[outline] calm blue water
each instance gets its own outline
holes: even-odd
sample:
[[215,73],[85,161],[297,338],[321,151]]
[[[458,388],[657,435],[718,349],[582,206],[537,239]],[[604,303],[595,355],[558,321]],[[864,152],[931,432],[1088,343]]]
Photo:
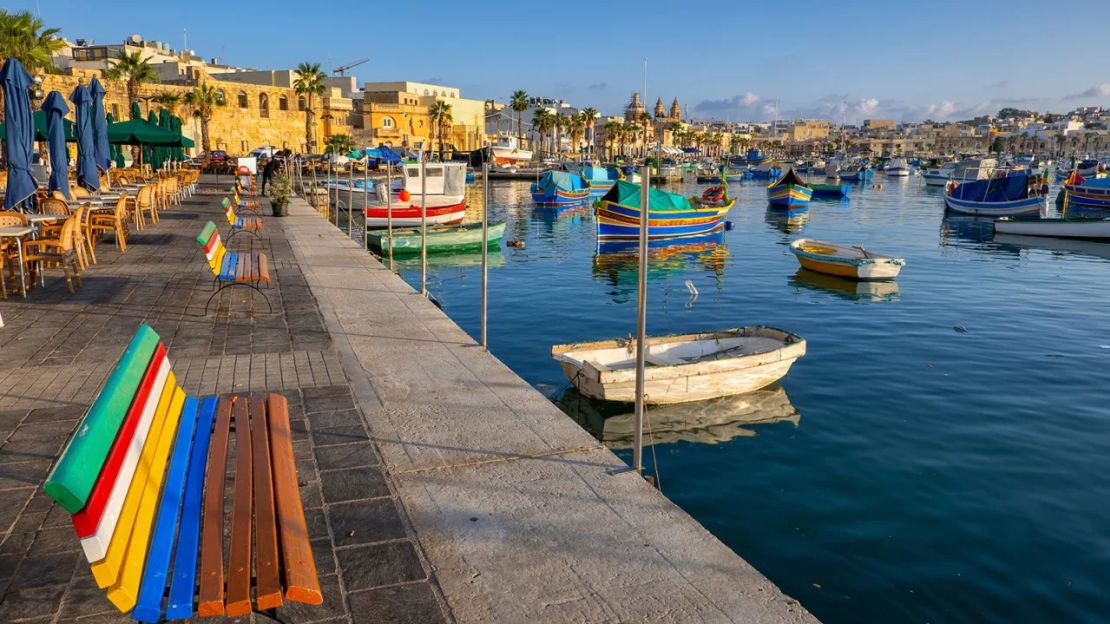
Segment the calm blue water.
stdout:
[[[675,434],[645,455],[649,473],[659,473],[662,491],[824,622],[1104,622],[1110,619],[1110,502],[1110,245],[992,241],[990,223],[943,217],[941,191],[924,187],[920,178],[879,180],[884,189],[856,188],[848,202],[814,201],[807,217],[786,224],[768,211],[760,184],[733,185],[732,229],[717,243],[655,250],[649,292],[649,333],[689,332],[760,323],[795,331],[808,339],[808,351],[774,393],[775,421],[708,437],[698,430]],[[490,279],[490,350],[528,381],[551,393],[566,383],[548,354],[552,344],[624,336],[635,330],[636,255],[596,254],[592,217],[586,209],[557,217],[531,206],[525,182],[493,182],[491,216],[508,220],[507,238],[526,240],[526,249],[505,249],[494,256]],[[908,258],[896,286],[869,288],[800,272],[786,244],[799,235],[866,246]],[[477,255],[432,266],[428,284],[448,314],[474,336],[478,336],[480,272]],[[401,270],[409,283],[419,284],[419,267],[409,264]],[[471,217],[480,214],[481,198],[476,187]],[[691,306],[687,280],[701,293]]]

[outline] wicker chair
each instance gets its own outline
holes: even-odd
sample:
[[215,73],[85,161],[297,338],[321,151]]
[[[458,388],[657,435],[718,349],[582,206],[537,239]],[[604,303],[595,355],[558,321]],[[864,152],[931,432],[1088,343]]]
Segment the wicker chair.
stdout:
[[[7,299],[7,290],[3,272],[6,265],[12,284],[17,283],[15,271],[18,265],[17,247],[11,239],[4,238],[0,240],[0,296]],[[0,227],[19,226],[28,226],[28,221],[22,213],[15,211],[0,211]]]
[[[112,214],[93,213],[89,219],[86,237],[93,242],[103,233],[113,232],[115,236],[116,247],[122,252],[126,252],[126,237],[128,202],[128,196],[126,192],[122,192],[116,203],[116,207]],[[92,245],[89,246],[95,264],[95,254],[92,250]]]
[[[42,271],[46,262],[57,262],[61,267],[65,277],[67,288],[71,294],[76,293],[72,282],[76,281],[78,286],[82,286],[79,263],[75,242],[75,231],[78,226],[78,214],[67,219],[61,227],[57,237],[36,239],[23,243],[26,264],[35,266],[36,270],[32,272],[32,283],[37,272]],[[84,211],[82,206],[78,211]]]

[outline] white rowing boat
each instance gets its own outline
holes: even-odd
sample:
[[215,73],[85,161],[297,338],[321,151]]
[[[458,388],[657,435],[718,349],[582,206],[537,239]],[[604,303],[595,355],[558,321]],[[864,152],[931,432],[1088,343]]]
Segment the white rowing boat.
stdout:
[[816,272],[859,280],[884,280],[896,278],[905,263],[904,259],[887,256],[867,250],[860,246],[850,246],[804,238],[791,242],[790,246],[802,267]]
[[[805,354],[806,341],[798,335],[778,329],[762,326],[748,326],[709,333],[655,336],[646,338],[645,402],[649,404],[673,404],[739,394],[764,387],[784,377],[794,361]],[[594,342],[554,345],[551,356],[560,364],[566,377],[578,391],[590,398],[626,402],[635,401],[635,341],[628,338]]]
[[1068,219],[1056,218],[1003,218],[995,221],[994,226],[995,232],[1006,234],[1063,238],[1090,239],[1110,239],[1110,218],[1072,218]]

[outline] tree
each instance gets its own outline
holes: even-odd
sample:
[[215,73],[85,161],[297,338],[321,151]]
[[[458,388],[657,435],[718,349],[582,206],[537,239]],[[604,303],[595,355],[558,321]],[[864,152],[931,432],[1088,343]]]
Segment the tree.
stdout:
[[568,119],[567,127],[570,133],[572,142],[575,149],[581,155],[582,148],[581,144],[584,136],[587,123],[585,117],[581,114],[577,114]]
[[534,113],[532,123],[539,135],[539,140],[538,151],[541,159],[543,155],[544,139],[547,133],[554,128],[557,122],[555,116],[546,109],[542,108],[538,108]]
[[623,140],[622,136],[623,130],[623,125],[620,121],[610,120],[603,125],[603,129],[605,133],[607,159],[613,159],[612,149],[614,143],[620,141],[623,145]]
[[595,142],[596,142],[596,124],[599,114],[597,110],[592,107],[586,107],[580,113],[581,117],[588,132],[587,137],[587,142],[590,156],[592,156]]
[[433,130],[438,134],[439,144],[439,153],[440,161],[444,161],[444,137],[453,122],[451,105],[441,100],[436,100],[430,108],[429,113]]
[[222,91],[202,82],[192,91],[186,94],[183,102],[192,109],[192,114],[201,122],[201,138],[202,150],[206,153],[210,153],[211,149],[208,128],[208,124],[212,117],[214,109],[226,105],[226,100]]
[[355,149],[355,144],[350,136],[346,134],[334,134],[327,138],[325,144],[325,151],[330,154],[340,155],[345,154]]
[[159,104],[163,108],[168,110],[171,114],[175,112],[176,107],[181,100],[181,96],[175,93],[164,91],[155,96],[154,101]]
[[125,81],[129,106],[138,101],[140,86],[144,83],[151,83],[159,81],[157,74],[152,65],[148,62],[149,58],[144,59],[140,51],[129,54],[124,50],[120,50],[116,58],[111,60],[112,64],[105,76],[111,80],[120,80]]
[[305,126],[306,150],[311,152],[315,151],[317,144],[315,134],[315,97],[320,96],[321,98],[328,92],[325,84],[326,74],[322,71],[319,63],[301,62],[295,72],[297,76],[293,83],[294,90],[297,94],[305,97]]
[[512,93],[510,100],[510,108],[517,113],[517,128],[518,148],[523,149],[523,134],[522,115],[530,106],[529,100],[526,92],[522,90],[517,90]]
[[42,71],[53,72],[57,70],[53,62],[53,54],[65,46],[65,41],[58,36],[60,29],[54,28],[46,29],[41,19],[35,16],[29,10],[13,13],[0,9],[0,59],[14,58],[20,61],[30,74]]

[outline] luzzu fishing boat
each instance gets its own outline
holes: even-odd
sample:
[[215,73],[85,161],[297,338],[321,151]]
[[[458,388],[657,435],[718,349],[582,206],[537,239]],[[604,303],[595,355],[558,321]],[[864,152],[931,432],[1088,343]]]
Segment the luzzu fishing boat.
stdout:
[[861,246],[849,246],[803,238],[791,242],[790,246],[801,266],[812,271],[858,280],[884,280],[896,278],[905,262],[901,259],[879,254],[866,250]]
[[539,181],[531,185],[531,193],[533,201],[537,204],[544,206],[561,206],[580,205],[590,197],[590,191],[582,177],[577,174],[553,170],[545,172]]
[[852,187],[848,184],[811,184],[813,198],[846,198]]
[[[696,236],[713,231],[723,226],[724,219],[735,200],[725,196],[718,201],[691,200],[681,195],[667,192],[657,189],[649,189],[648,239]],[[619,180],[610,191],[596,201],[595,205],[597,240],[634,240],[639,238],[640,222],[640,209],[642,186]]]
[[768,199],[772,206],[788,209],[796,209],[808,206],[813,193],[812,188],[801,179],[792,168],[781,177],[767,187]]
[[1087,179],[1075,172],[1065,181],[1061,192],[1062,204],[1066,206],[1078,206],[1105,209],[1110,209],[1110,178],[1095,178]]
[[985,216],[1013,216],[1040,212],[1047,202],[1044,195],[1030,189],[1029,178],[1026,173],[1011,173],[1004,172],[986,179],[960,183],[952,181],[945,188],[945,203],[947,208],[956,213]]
[[[426,231],[426,245],[428,253],[449,253],[482,249],[482,223],[470,223],[465,225],[428,227]],[[421,233],[419,228],[393,230],[392,237],[385,231],[378,230],[367,235],[370,247],[379,252],[387,252],[392,245],[394,254],[420,253],[421,245]],[[495,248],[503,236],[506,223],[488,224],[488,245]]]
[[620,170],[615,167],[609,167],[593,165],[588,165],[582,169],[582,176],[592,196],[598,196],[603,195],[609,191],[618,180],[622,179],[623,175]]

